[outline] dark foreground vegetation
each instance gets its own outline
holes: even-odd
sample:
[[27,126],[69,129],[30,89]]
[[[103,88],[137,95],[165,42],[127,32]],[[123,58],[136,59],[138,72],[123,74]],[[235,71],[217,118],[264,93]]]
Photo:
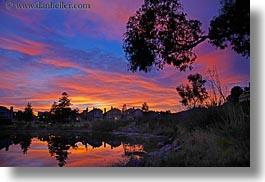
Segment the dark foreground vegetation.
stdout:
[[158,143],[156,151],[147,154],[142,158],[134,158],[133,156],[129,162],[116,164],[116,166],[154,166],[158,167],[163,166],[168,166],[189,167],[193,166],[197,167],[201,166],[208,167],[212,166],[221,167],[240,167],[246,167],[250,166],[250,126],[249,103],[245,102],[237,105],[227,104],[222,106],[205,109],[196,109],[180,113],[176,117],[176,121],[168,121],[158,120],[138,122],[134,123],[131,127],[141,128],[142,133],[150,132],[151,133],[169,136],[166,141]]

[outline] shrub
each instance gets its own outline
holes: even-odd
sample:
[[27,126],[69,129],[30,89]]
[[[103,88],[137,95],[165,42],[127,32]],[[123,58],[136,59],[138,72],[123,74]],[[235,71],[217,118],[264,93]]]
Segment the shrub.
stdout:
[[181,144],[182,150],[176,152],[171,150],[162,154],[160,150],[157,155],[152,156],[152,155],[145,158],[145,166],[152,166],[210,166],[229,167],[242,166],[246,167],[250,165],[250,116],[249,109],[246,105],[238,104],[235,105],[231,104],[226,104],[222,106],[206,109],[193,110],[186,112],[190,114],[184,117],[185,120],[178,121],[178,128],[176,137],[185,142]]

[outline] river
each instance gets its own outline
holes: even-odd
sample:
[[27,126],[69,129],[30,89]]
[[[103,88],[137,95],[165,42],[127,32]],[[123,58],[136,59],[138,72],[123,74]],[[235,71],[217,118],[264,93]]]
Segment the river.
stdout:
[[52,131],[50,132],[32,131],[6,132],[0,134],[0,166],[3,167],[77,167],[100,167],[123,166],[132,158],[140,159],[144,155],[155,150],[158,142],[162,139],[158,137],[148,137],[140,135],[128,135],[105,133],[70,131]]

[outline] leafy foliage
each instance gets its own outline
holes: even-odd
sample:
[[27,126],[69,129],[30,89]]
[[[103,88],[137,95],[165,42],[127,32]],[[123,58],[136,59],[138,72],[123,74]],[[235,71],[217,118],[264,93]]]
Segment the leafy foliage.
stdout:
[[217,47],[223,49],[227,47],[229,42],[234,51],[243,56],[248,57],[250,56],[250,1],[234,0],[221,0],[222,6],[219,16],[215,17],[211,22],[209,32],[210,42]]
[[123,47],[129,62],[130,70],[134,72],[137,70],[147,72],[151,70],[153,65],[159,70],[164,68],[164,64],[171,64],[183,71],[191,67],[191,64],[196,60],[196,54],[191,50],[198,44],[206,39],[201,29],[201,23],[196,20],[189,20],[186,18],[186,14],[181,11],[181,6],[178,0],[170,0],[166,1],[158,0],[145,0],[145,1],[141,8],[137,11],[135,15],[130,18],[127,24],[127,31],[124,35],[124,43]]
[[201,22],[197,20],[189,20],[183,11],[179,0],[145,0],[144,3],[138,11],[134,15],[130,17],[126,27],[127,31],[124,35],[124,41],[123,48],[125,52],[127,60],[129,61],[129,70],[133,72],[140,71],[149,72],[154,66],[158,71],[164,68],[166,64],[174,66],[181,71],[185,71],[187,68],[192,69],[192,64],[196,59],[197,57],[193,50],[198,45],[208,39],[209,39],[211,44],[222,49],[226,48],[229,41],[233,50],[243,56],[249,57],[250,43],[250,14],[249,1],[231,0],[222,0],[222,7],[219,16],[214,17],[209,28],[209,35],[205,34],[201,29]]
[[66,137],[56,136],[52,136],[54,137],[50,137],[50,139],[48,141],[48,146],[49,152],[51,156],[55,156],[56,160],[58,161],[58,165],[59,167],[63,167],[66,163],[66,161],[68,158],[69,153],[68,151],[70,148],[70,146],[67,142],[65,138]]
[[25,108],[25,109],[23,113],[23,119],[26,121],[32,121],[33,119],[33,111],[31,103],[28,103],[26,107]]
[[125,103],[122,107],[122,113],[126,113],[125,112],[127,109],[127,105]]
[[178,93],[182,99],[181,102],[184,106],[188,106],[190,108],[194,108],[198,106],[202,105],[203,101],[208,97],[208,94],[205,87],[206,80],[203,80],[201,75],[197,73],[195,74],[190,74],[188,77],[188,81],[192,84],[190,85],[181,85],[178,87],[176,89]]
[[149,111],[149,107],[147,103],[145,101],[142,106],[143,113],[144,112],[148,112]]
[[70,101],[69,96],[66,92],[63,92],[62,95],[61,99],[60,97],[58,103],[56,102],[53,103],[51,110],[51,114],[53,119],[59,121],[63,121],[68,120],[72,113],[72,111],[70,107],[72,105]]

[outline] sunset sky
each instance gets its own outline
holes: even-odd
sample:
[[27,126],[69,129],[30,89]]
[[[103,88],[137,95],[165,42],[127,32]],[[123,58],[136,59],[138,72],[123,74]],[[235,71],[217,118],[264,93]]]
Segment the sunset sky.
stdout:
[[[127,104],[127,107],[141,107],[143,102],[147,102],[151,110],[170,110],[174,112],[184,109],[179,102],[180,98],[177,93],[175,88],[181,84],[187,82],[187,75],[193,73],[201,73],[207,79],[207,70],[215,66],[218,70],[219,75],[223,84],[229,91],[234,85],[247,86],[250,79],[250,61],[238,55],[229,49],[223,50],[217,49],[206,42],[195,48],[198,58],[192,71],[180,72],[170,65],[161,71],[154,70],[149,73],[138,72],[134,73],[128,72],[127,62],[122,47],[122,41],[127,21],[142,4],[143,0],[91,0],[83,1],[67,0],[63,2],[83,2],[90,4],[90,9],[79,10],[19,10],[14,8],[6,9],[6,0],[0,0],[0,104],[7,107],[14,106],[14,110],[23,109],[29,101],[32,105],[35,111],[49,110],[52,103],[58,99],[65,90],[69,95],[74,107],[81,109],[96,107],[103,108],[117,107],[121,109],[123,104]],[[211,19],[218,14],[219,0],[181,0],[188,17],[200,20],[203,25],[203,29],[206,33]],[[39,2],[29,0],[20,2]],[[49,1],[40,0],[44,3]]]

